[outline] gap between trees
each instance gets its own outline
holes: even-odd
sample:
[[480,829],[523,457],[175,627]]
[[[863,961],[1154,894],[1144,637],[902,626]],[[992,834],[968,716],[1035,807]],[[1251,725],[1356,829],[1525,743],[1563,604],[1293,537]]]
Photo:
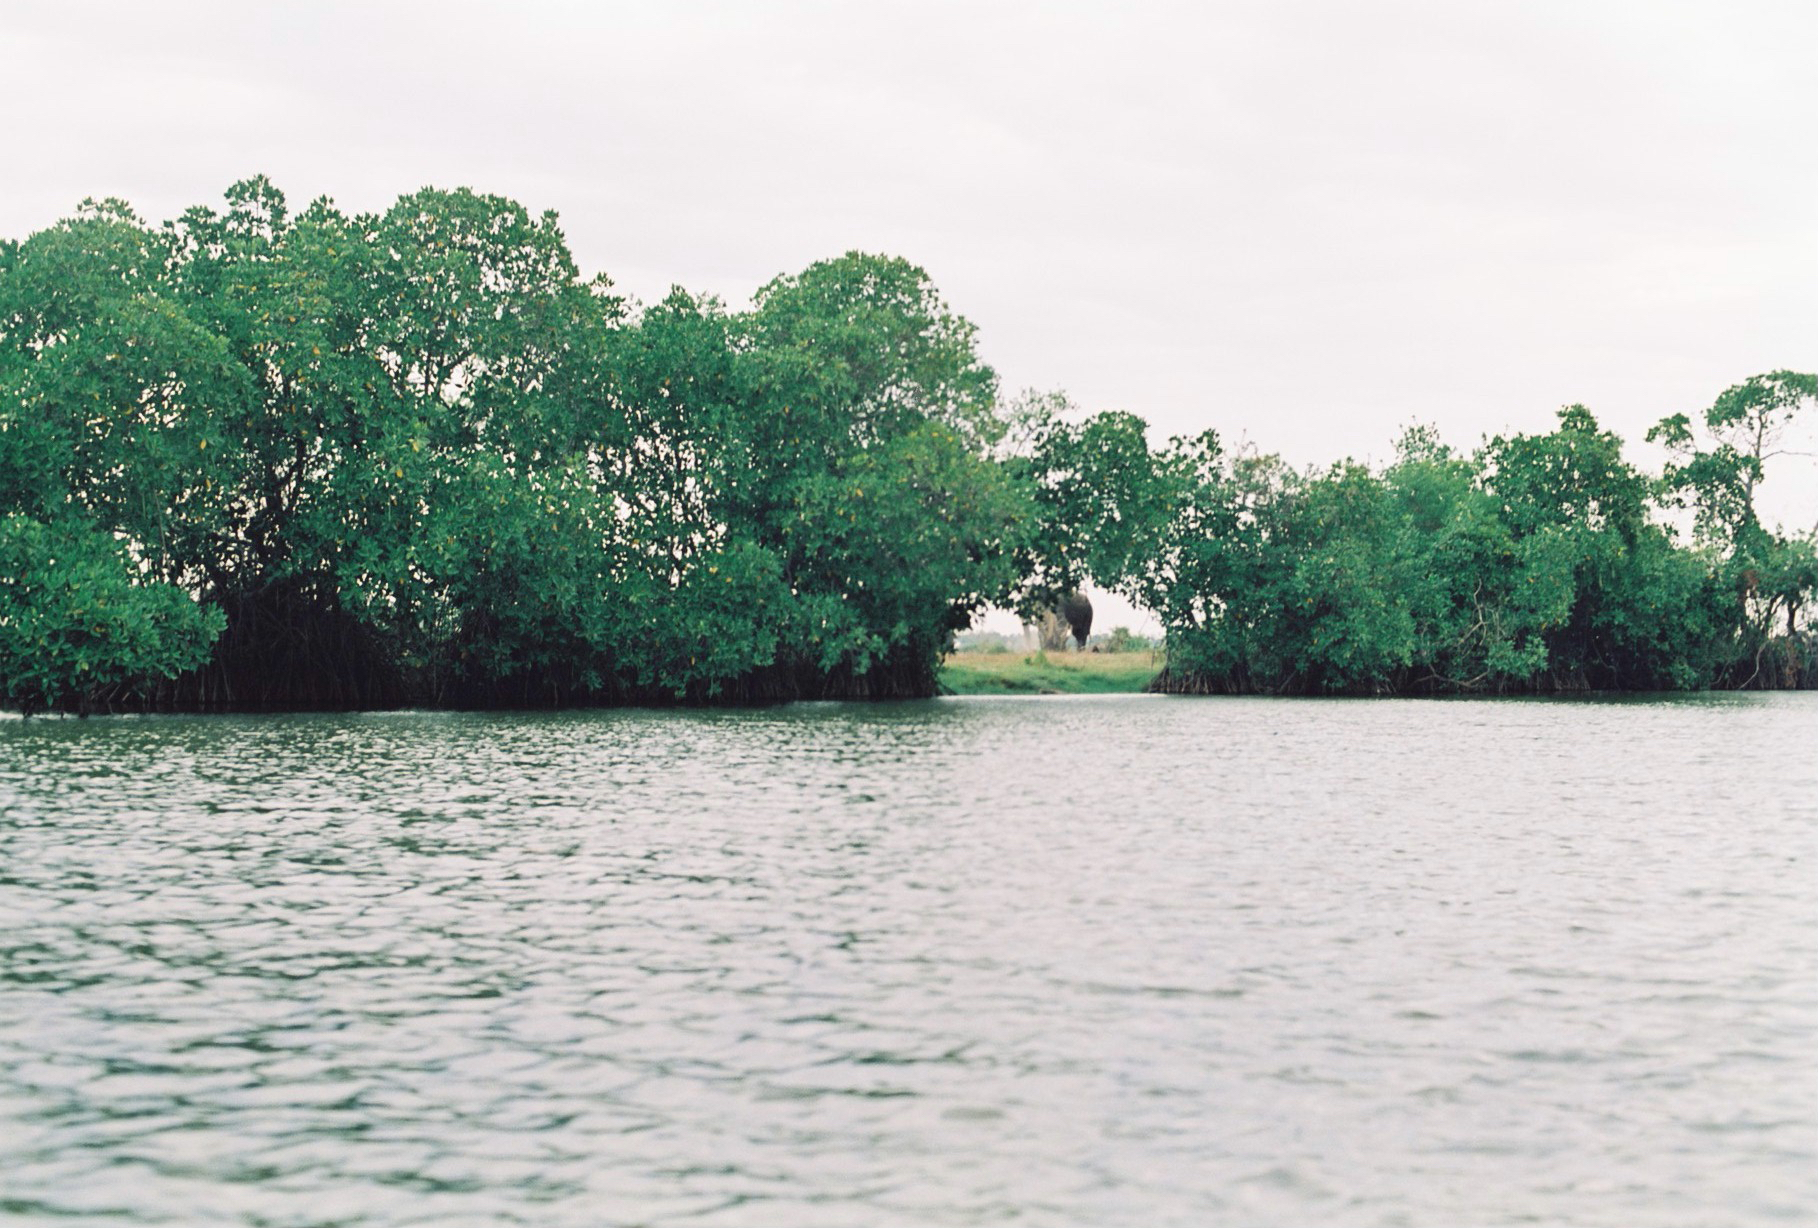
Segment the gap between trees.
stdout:
[[[1814,376],[1782,371],[1737,384],[1697,418],[1678,413],[1655,429],[1675,458],[1663,475],[1640,474],[1582,406],[1564,409],[1553,433],[1497,437],[1464,454],[1415,429],[1380,472],[1348,461],[1310,473],[1204,435],[1151,448],[1141,419],[1114,412],[1083,418],[1058,395],[1004,399],[967,323],[907,261],[853,253],[771,281],[744,312],[683,290],[641,307],[576,268],[554,216],[472,191],[422,190],[380,214],[348,216],[323,199],[297,212],[261,177],[157,227],[110,199],[0,252],[0,701],[19,710],[250,710],[728,702],[929,696],[951,635],[991,603],[1035,615],[1090,580],[1155,612],[1168,634],[1163,690],[1315,694],[1812,686],[1818,677],[1810,610],[1818,582],[1815,542],[1762,526],[1753,497],[1788,426],[1818,398]],[[1689,507],[1694,531],[1681,542],[1659,513]]]

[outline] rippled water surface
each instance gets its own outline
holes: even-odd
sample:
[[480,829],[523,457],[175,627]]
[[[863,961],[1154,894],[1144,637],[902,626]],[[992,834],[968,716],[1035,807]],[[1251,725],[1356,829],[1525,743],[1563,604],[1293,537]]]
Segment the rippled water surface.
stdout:
[[1620,702],[1286,702],[1135,697],[952,700],[890,706],[811,705],[763,712],[142,719],[0,722],[0,1221],[246,1225],[724,1225],[1809,1224],[1818,1189],[1818,694]]

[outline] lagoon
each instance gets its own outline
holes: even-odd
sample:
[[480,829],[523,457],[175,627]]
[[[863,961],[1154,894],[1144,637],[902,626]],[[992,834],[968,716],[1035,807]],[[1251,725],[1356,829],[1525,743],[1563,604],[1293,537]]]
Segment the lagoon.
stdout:
[[254,1225],[1154,1225],[1759,1224],[1802,1221],[1818,1195],[1818,693],[1726,694],[1596,700],[1297,700],[1066,696],[709,711],[140,718],[0,722],[0,1221]]

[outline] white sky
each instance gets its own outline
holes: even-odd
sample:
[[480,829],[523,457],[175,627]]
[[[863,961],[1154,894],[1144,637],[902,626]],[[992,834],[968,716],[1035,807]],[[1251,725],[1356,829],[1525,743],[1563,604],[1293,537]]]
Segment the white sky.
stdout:
[[[424,184],[472,186],[559,211],[579,262],[646,300],[677,283],[739,303],[769,277],[853,248],[903,255],[926,267],[954,307],[974,321],[1007,389],[1064,387],[1086,408],[1139,412],[1163,435],[1214,427],[1304,463],[1383,455],[1406,422],[1430,421],[1459,446],[1501,430],[1546,430],[1558,405],[1580,400],[1633,443],[1663,414],[1698,411],[1727,385],[1766,369],[1818,369],[1818,3],[1136,3],[850,2],[177,3],[8,0],[0,10],[0,107],[10,120],[0,163],[0,233],[19,238],[66,215],[83,196],[118,195],[160,220],[254,172],[269,173],[297,204],[326,193],[350,210],[375,209]],[[1818,461],[1788,460],[1766,489],[1769,511],[1802,526],[1818,521]]]

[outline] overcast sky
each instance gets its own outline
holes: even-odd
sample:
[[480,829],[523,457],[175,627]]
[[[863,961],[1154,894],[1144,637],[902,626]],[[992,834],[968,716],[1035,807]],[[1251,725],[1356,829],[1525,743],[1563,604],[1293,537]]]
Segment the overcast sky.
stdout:
[[[85,196],[118,195],[160,220],[252,173],[268,173],[299,204],[321,193],[363,211],[423,185],[472,186],[559,211],[578,262],[647,300],[677,283],[739,303],[768,278],[852,248],[903,255],[926,267],[953,307],[973,320],[1007,388],[1064,388],[1087,409],[1127,408],[1170,435],[1213,427],[1304,463],[1385,455],[1403,424],[1430,421],[1461,446],[1502,430],[1546,430],[1558,405],[1581,400],[1634,443],[1662,414],[1699,411],[1730,383],[1772,368],[1818,369],[1818,3],[1519,3],[761,3],[183,3],[8,0],[0,10],[0,105],[12,121],[0,166],[0,232],[17,238],[57,220]],[[1818,462],[1793,461],[1773,474],[1770,508],[1803,525],[1818,520]]]

